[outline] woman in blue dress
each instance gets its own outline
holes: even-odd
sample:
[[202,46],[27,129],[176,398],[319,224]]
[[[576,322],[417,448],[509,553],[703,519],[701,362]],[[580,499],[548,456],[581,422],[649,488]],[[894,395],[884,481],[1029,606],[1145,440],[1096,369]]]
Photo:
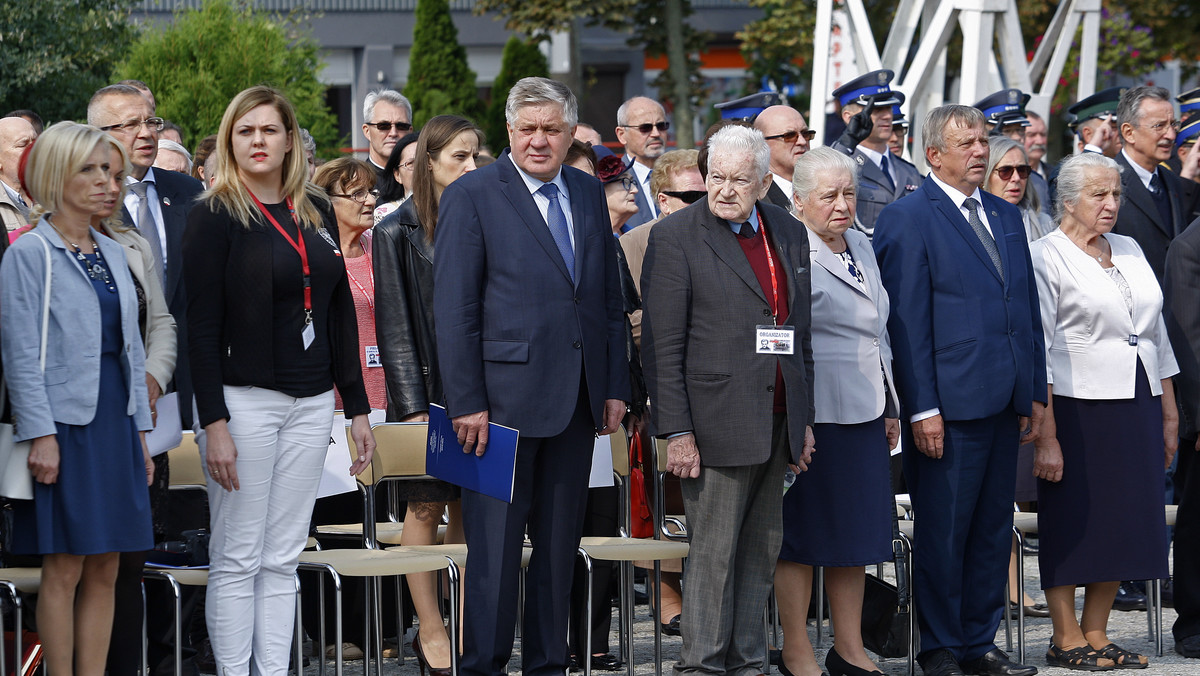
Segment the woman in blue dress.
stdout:
[[[103,207],[113,176],[126,168],[112,165],[112,149],[123,150],[110,136],[91,126],[62,121],[45,131],[30,151],[23,181],[38,206],[36,227],[13,244],[0,265],[0,349],[11,399],[17,440],[33,440],[28,464],[35,483],[33,501],[17,501],[13,539],[14,553],[44,555],[37,618],[49,673],[102,675],[112,626],[113,592],[120,552],[146,550],[153,546],[147,485],[154,472],[142,433],[152,427],[145,380],[144,350],[138,327],[138,300],[122,247],[90,227],[91,216]],[[47,292],[50,300],[44,369],[42,363],[43,303]],[[51,277],[50,290],[45,289],[47,259]]]

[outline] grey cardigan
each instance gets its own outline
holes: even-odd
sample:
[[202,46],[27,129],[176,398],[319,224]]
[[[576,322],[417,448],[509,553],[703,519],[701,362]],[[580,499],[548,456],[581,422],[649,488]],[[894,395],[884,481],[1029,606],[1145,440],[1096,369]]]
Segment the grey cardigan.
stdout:
[[[11,399],[16,441],[57,434],[56,422],[84,426],[94,420],[99,394],[101,331],[100,308],[91,281],[44,216],[35,229],[15,240],[0,263],[0,354]],[[116,283],[120,302],[123,342],[121,361],[125,372],[129,394],[126,413],[133,417],[138,430],[152,429],[145,379],[145,354],[139,332],[136,293],[122,246],[92,229],[92,234]],[[45,374],[39,372],[40,330],[45,276],[45,253],[39,236],[51,245],[52,279]]]

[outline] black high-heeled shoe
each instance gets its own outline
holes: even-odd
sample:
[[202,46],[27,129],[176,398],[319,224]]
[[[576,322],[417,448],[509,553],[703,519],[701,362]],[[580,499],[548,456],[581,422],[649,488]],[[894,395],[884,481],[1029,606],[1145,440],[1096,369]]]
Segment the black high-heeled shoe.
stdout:
[[411,646],[417,659],[421,675],[424,676],[427,669],[428,669],[430,676],[452,676],[452,670],[450,667],[444,668],[435,668],[430,665],[421,647],[419,634],[413,637]]
[[[787,668],[781,654],[779,661],[777,665],[779,671],[782,676],[794,676],[794,674]],[[829,676],[826,672],[822,672],[821,676]]]
[[826,657],[825,665],[827,670],[831,676],[884,676],[882,671],[869,671],[848,662],[837,653],[835,649],[831,648]]

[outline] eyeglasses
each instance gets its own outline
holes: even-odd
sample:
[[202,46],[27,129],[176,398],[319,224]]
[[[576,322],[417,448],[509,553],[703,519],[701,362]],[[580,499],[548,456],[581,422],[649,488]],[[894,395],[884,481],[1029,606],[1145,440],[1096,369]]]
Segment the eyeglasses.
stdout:
[[693,204],[706,196],[708,192],[701,190],[684,190],[680,191],[668,190],[663,190],[662,193],[678,199],[687,204]]
[[398,168],[406,170],[413,170],[415,164],[415,160],[410,159],[410,160],[399,163]]
[[638,125],[620,125],[621,127],[626,128],[635,129],[644,134],[649,134],[656,129],[660,132],[665,132],[670,128],[670,123],[666,121],[661,121],[656,123],[646,123]]
[[351,194],[338,194],[330,193],[330,197],[337,197],[352,200],[359,203],[365,203],[368,197],[377,198],[379,194],[379,191],[374,189],[369,190],[361,189]]
[[1001,179],[1006,181],[1010,179],[1015,169],[1020,179],[1027,179],[1032,171],[1031,165],[1026,164],[1021,165],[1005,165],[995,167],[995,171]]
[[788,143],[795,143],[800,136],[803,136],[806,141],[812,141],[816,134],[815,130],[810,129],[806,129],[802,131],[790,130],[783,133],[764,137],[765,140],[770,140],[781,139]]
[[386,133],[390,132],[394,126],[399,132],[406,132],[412,130],[413,128],[412,124],[405,122],[391,122],[385,121],[383,122],[367,122],[366,124],[374,127],[380,131]]
[[617,180],[611,181],[611,183],[619,182],[625,191],[632,191],[637,182],[631,175],[625,174],[620,177],[619,181]]
[[114,132],[121,134],[136,132],[144,125],[150,130],[155,132],[159,132],[163,130],[165,123],[165,119],[158,117],[152,117],[142,120],[129,120],[123,123],[104,126],[99,127],[100,130],[107,132]]
[[1135,125],[1147,129],[1157,136],[1166,133],[1167,127],[1169,127],[1178,133],[1182,127],[1182,120],[1168,120],[1149,125]]

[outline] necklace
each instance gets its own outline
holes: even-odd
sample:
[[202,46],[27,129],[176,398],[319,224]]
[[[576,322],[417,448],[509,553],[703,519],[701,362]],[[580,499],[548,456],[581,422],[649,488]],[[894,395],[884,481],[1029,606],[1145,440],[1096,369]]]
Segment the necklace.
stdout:
[[96,258],[94,262],[88,260],[77,243],[68,239],[48,218],[47,221],[63,240],[73,248],[77,260],[91,279],[101,281],[110,293],[116,293],[117,289],[103,257],[94,239],[89,233],[93,248],[93,254]]

